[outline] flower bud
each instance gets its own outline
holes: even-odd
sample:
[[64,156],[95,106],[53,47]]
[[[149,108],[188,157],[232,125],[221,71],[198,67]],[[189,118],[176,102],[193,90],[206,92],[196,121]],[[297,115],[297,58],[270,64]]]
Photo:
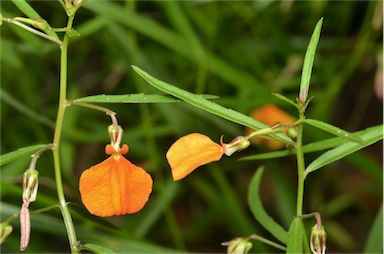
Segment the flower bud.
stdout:
[[312,228],[310,240],[310,247],[313,254],[324,254],[326,250],[326,233],[323,226],[321,224],[319,225],[317,224],[312,227]]
[[24,173],[22,183],[23,192],[22,193],[23,202],[32,202],[36,200],[37,193],[38,187],[38,171],[34,169],[29,169]]
[[0,244],[2,244],[11,233],[13,229],[13,227],[7,223],[0,223]]
[[224,243],[221,245],[227,246],[227,253],[230,254],[247,254],[253,246],[251,242],[249,242],[249,238],[235,238],[230,241]]
[[231,156],[234,153],[238,151],[240,151],[246,148],[250,145],[250,141],[244,137],[243,136],[239,136],[235,138],[228,144],[223,144],[222,142],[222,146],[224,150],[224,152],[227,156]]
[[287,135],[291,138],[295,139],[296,138],[298,133],[297,132],[297,128],[295,127],[289,127],[287,130]]

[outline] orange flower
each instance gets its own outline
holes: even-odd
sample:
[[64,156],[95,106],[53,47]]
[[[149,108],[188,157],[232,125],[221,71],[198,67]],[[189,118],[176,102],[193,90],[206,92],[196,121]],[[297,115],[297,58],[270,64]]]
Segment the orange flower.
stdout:
[[192,133],[180,138],[171,146],[167,152],[166,156],[169,163],[171,167],[172,174],[174,181],[179,180],[185,177],[193,171],[200,166],[211,162],[220,160],[224,152],[223,146],[218,144],[214,142],[208,137],[204,135],[197,133]]
[[152,190],[152,178],[144,169],[133,164],[123,156],[128,152],[128,145],[123,145],[121,149],[117,152],[115,148],[111,145],[105,146],[105,153],[111,156],[102,162],[84,171],[81,176],[79,185],[81,197],[83,203],[90,213],[99,216],[108,216],[130,214],[135,213],[142,209],[147,201]]
[[[270,126],[272,126],[278,123],[283,124],[292,124],[295,120],[293,117],[278,107],[272,104],[268,104],[264,106],[256,109],[251,112],[250,115],[254,119]],[[273,150],[276,150],[284,148],[284,143],[274,140],[263,140],[268,147]],[[257,144],[262,143],[262,139],[256,137],[251,139],[252,143]],[[253,130],[247,128],[246,132],[250,134]]]

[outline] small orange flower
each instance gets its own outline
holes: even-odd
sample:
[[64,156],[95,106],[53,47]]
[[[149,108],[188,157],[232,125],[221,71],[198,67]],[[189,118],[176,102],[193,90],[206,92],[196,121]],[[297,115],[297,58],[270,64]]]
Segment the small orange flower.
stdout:
[[[292,124],[295,120],[293,117],[278,107],[272,104],[268,104],[264,106],[256,109],[251,112],[250,116],[256,120],[261,122],[267,125],[272,126],[278,123],[283,124]],[[268,147],[273,150],[276,150],[284,148],[284,143],[274,140],[263,140]],[[257,144],[262,143],[262,139],[256,137],[251,139],[252,143]],[[252,131],[251,129],[247,129],[246,133],[251,133]]]
[[152,178],[144,169],[133,164],[123,156],[128,152],[128,146],[124,144],[118,152],[112,145],[105,146],[105,153],[111,156],[102,162],[84,171],[81,176],[79,185],[81,197],[83,203],[90,213],[99,216],[108,216],[130,214],[135,213],[142,209],[147,201],[152,191]]
[[171,146],[167,152],[166,156],[169,163],[171,167],[173,179],[176,181],[181,179],[185,177],[197,168],[203,165],[211,162],[220,160],[224,152],[223,146],[218,144],[214,142],[208,137],[204,135],[197,133],[192,133],[180,138]]

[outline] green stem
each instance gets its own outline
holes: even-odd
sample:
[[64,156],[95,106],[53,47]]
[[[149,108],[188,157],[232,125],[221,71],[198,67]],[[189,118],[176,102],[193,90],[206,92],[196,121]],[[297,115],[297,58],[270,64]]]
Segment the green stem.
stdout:
[[[301,123],[298,127],[298,131],[297,140],[296,144],[297,154],[298,178],[298,182],[297,201],[297,205],[296,216],[302,216],[303,200],[304,189],[304,185],[305,175],[304,177],[305,166],[302,141],[303,135],[303,124]],[[299,121],[304,121],[304,112],[301,111],[299,114]]]
[[256,234],[252,234],[250,237],[250,239],[258,240],[259,241],[276,248],[282,250],[282,251],[286,251],[286,247],[269,240]]
[[[79,253],[79,244],[76,237],[76,234],[71,216],[65,199],[61,175],[60,160],[60,153],[59,149],[64,116],[66,104],[67,76],[67,53],[69,41],[67,33],[64,37],[63,43],[60,48],[61,48],[60,76],[60,86],[59,103],[56,123],[53,143],[54,147],[53,153],[54,161],[55,177],[60,209],[63,217],[64,223],[66,228],[71,250],[71,253]],[[70,31],[73,23],[74,16],[69,16],[67,26],[67,31]]]

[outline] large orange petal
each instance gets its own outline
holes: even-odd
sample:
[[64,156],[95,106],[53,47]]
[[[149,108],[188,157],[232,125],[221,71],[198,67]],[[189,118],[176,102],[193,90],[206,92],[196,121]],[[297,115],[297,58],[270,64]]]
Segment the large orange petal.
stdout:
[[204,135],[197,133],[192,133],[180,138],[171,146],[167,152],[166,156],[169,163],[171,167],[173,179],[175,180],[179,180],[183,178],[189,174],[198,167],[207,163],[220,160],[223,154],[223,150],[221,146],[213,141],[208,137]]
[[142,209],[147,201],[152,190],[152,180],[150,175],[141,168],[136,166],[131,163],[121,155],[113,155],[101,163],[94,166],[84,171],[81,176],[79,184],[82,202],[91,213],[98,216],[107,216],[120,215],[134,213]]

